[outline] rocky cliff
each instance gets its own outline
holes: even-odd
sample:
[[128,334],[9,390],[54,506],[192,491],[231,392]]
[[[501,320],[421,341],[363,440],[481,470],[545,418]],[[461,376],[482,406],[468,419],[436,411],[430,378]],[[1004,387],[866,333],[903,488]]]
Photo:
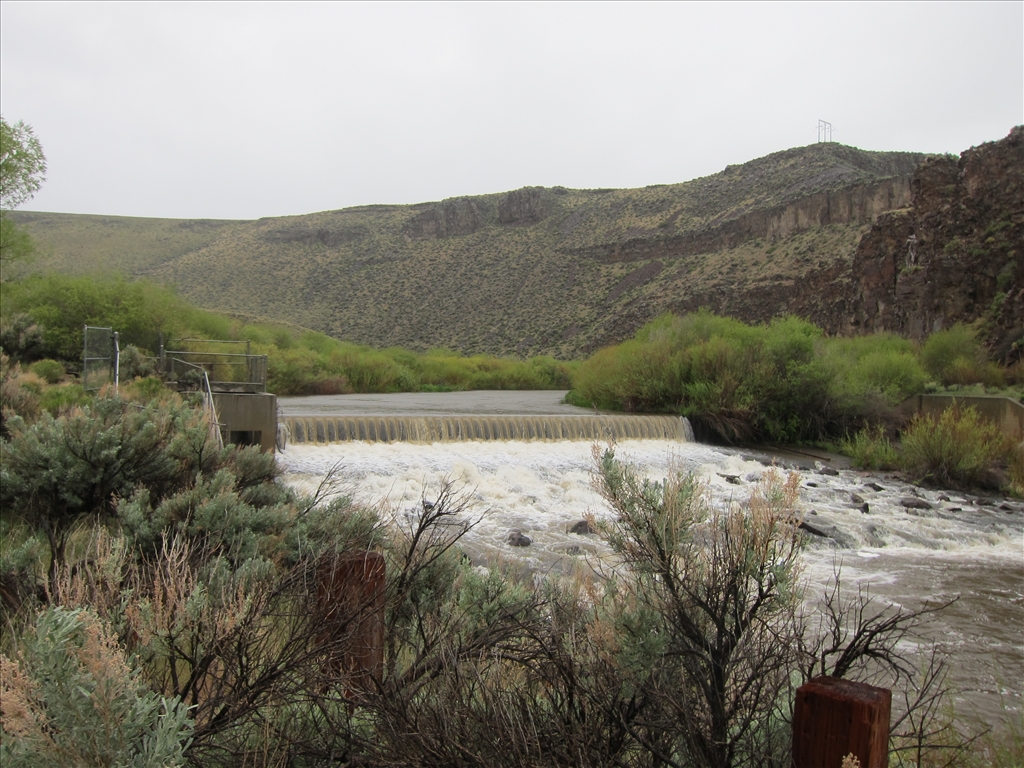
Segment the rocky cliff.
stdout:
[[947,156],[928,159],[914,172],[909,207],[882,214],[859,244],[851,268],[852,293],[849,302],[838,300],[829,327],[836,332],[857,333],[883,330],[918,339],[958,322],[981,322],[981,328],[993,351],[1001,358],[1020,357],[1024,346],[1024,127],[1016,127],[1005,139],[969,149],[958,158]]

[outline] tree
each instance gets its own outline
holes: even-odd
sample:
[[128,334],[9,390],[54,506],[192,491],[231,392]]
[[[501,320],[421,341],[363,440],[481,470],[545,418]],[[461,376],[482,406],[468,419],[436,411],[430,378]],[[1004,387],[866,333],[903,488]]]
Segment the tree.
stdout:
[[9,212],[32,198],[45,180],[46,162],[41,145],[32,128],[21,121],[12,125],[0,116],[0,268],[8,266],[15,261],[27,258],[33,251],[31,238],[8,217]]
[[32,128],[23,122],[10,125],[0,116],[0,210],[6,211],[16,208],[31,199],[45,181],[46,161],[41,145]]

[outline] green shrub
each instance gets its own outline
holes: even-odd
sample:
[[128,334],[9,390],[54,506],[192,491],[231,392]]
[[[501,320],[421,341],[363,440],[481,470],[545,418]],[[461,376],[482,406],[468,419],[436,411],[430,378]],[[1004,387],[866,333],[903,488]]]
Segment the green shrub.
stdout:
[[29,314],[23,312],[14,314],[9,320],[5,318],[0,324],[0,348],[14,360],[23,363],[28,363],[41,358],[44,354],[44,329],[34,321]]
[[850,457],[854,466],[864,469],[875,470],[889,470],[897,468],[901,462],[899,454],[881,425],[877,425],[873,428],[865,428],[857,432],[852,439],[845,440],[842,444],[842,451]]
[[92,397],[84,391],[80,384],[74,382],[46,388],[40,395],[40,407],[52,416],[57,416],[75,407],[86,404],[91,401]]
[[52,607],[39,614],[34,628],[24,633],[21,659],[0,656],[0,691],[4,703],[0,736],[0,761],[6,768],[31,767],[50,764],[118,768],[159,768],[182,765],[192,730],[187,708],[176,698],[164,698],[148,690],[108,627],[92,612]]
[[68,537],[74,525],[88,515],[112,515],[118,497],[127,497],[140,488],[149,488],[159,495],[187,480],[191,472],[206,468],[193,466],[197,449],[201,453],[209,433],[201,413],[178,403],[149,404],[141,408],[122,398],[101,395],[86,405],[55,417],[46,412],[31,426],[16,417],[7,425],[12,439],[0,443],[0,501],[6,514],[18,517],[46,535],[51,549],[50,582],[64,561]]
[[974,330],[962,324],[956,324],[952,328],[938,331],[929,336],[922,347],[921,354],[922,363],[929,374],[944,384],[957,384],[974,383],[980,380],[975,371],[978,364],[984,357],[979,348]]
[[1018,445],[1015,447],[1011,447],[1008,468],[1011,484],[1011,490],[1019,497],[1024,496],[1024,445]]
[[919,415],[911,421],[902,436],[902,462],[905,469],[917,476],[930,479],[938,484],[969,486],[977,484],[992,467],[1009,456],[1007,440],[996,425],[983,419],[973,406],[965,408],[954,406],[943,411],[938,417]]
[[7,422],[16,416],[31,421],[39,412],[40,406],[39,397],[41,390],[28,385],[27,379],[20,366],[0,350],[0,436],[7,436]]
[[294,347],[268,356],[268,389],[279,395],[300,395],[309,394],[309,384],[325,376],[325,361],[320,355],[309,349]]
[[889,404],[896,405],[912,395],[923,391],[927,380],[927,375],[915,355],[908,351],[897,351],[890,348],[868,353],[859,360],[855,375],[859,376],[873,389],[881,394]]
[[148,376],[143,378],[137,378],[133,381],[121,385],[120,392],[125,399],[142,402],[167,399],[172,394],[172,390],[168,389],[163,380],[156,376]]
[[5,288],[4,298],[14,311],[30,314],[35,322],[44,327],[44,354],[65,361],[80,360],[82,352],[82,329],[84,325],[111,327],[120,332],[122,345],[133,344],[143,348],[156,349],[160,330],[169,335],[178,335],[205,314],[186,305],[171,291],[148,282],[126,282],[123,278],[114,277],[104,280],[52,273],[42,276],[33,276]]
[[62,364],[56,360],[48,359],[43,359],[32,364],[28,369],[51,385],[55,384],[62,380],[65,374],[65,370]]
[[119,376],[122,381],[130,381],[137,378],[153,377],[157,374],[156,360],[143,354],[142,350],[132,344],[120,350],[119,361]]
[[751,326],[702,311],[682,318],[665,314],[642,328],[632,340],[600,351],[573,370],[571,401],[613,410],[680,413],[690,418],[699,436],[729,442],[749,440],[792,442],[834,440],[870,421],[897,422],[891,407],[925,388],[928,379],[916,358],[912,342],[886,334],[844,339],[824,339],[820,328],[794,317],[780,318],[764,326]]
[[617,387],[621,375],[620,370],[624,364],[623,355],[619,347],[609,347],[600,350],[579,366],[573,374],[572,387],[577,400],[597,408],[610,410],[621,409],[619,393]]

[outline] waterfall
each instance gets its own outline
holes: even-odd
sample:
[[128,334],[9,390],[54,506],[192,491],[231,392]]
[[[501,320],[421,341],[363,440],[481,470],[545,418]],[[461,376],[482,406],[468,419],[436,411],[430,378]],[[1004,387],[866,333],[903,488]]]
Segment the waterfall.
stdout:
[[689,442],[693,440],[693,432],[688,420],[680,416],[660,415],[590,414],[584,415],[484,415],[469,414],[421,416],[411,415],[285,416],[280,421],[287,426],[290,441],[295,444],[312,443],[324,444],[349,441],[430,443],[441,442],[507,440],[529,441],[650,439]]

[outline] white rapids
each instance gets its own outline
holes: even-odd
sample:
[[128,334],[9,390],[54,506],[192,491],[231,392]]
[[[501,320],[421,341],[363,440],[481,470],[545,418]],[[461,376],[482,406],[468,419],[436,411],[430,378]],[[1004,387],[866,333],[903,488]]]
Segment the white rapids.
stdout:
[[[1024,688],[1024,505],[1020,501],[916,487],[897,477],[830,467],[809,457],[780,461],[780,470],[799,472],[801,490],[797,509],[809,531],[804,559],[810,594],[819,592],[840,562],[845,591],[865,587],[881,602],[914,608],[959,596],[958,602],[938,616],[929,634],[957,658],[950,675],[958,694],[958,712],[974,713],[990,722],[1021,717]],[[335,465],[346,482],[342,492],[365,504],[382,505],[400,517],[420,514],[423,501],[433,501],[442,485],[450,480],[471,499],[472,518],[479,521],[464,540],[467,553],[479,565],[512,559],[541,574],[609,555],[598,537],[570,534],[567,529],[590,513],[599,519],[612,513],[592,485],[592,444],[580,441],[491,441],[429,444],[355,442],[289,446],[279,457],[287,484],[309,494]],[[616,454],[658,480],[672,471],[696,472],[709,486],[717,502],[742,501],[775,460],[770,454],[665,440],[623,440],[616,447]],[[507,540],[513,529],[533,540],[528,547],[512,547]]]

